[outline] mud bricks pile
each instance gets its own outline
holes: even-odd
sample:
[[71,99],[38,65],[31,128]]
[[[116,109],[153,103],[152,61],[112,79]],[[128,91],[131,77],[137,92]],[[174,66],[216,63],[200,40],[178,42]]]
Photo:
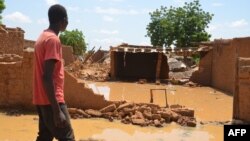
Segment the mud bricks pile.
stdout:
[[175,122],[183,126],[195,127],[196,125],[196,120],[194,116],[194,110],[190,109],[180,106],[169,108],[163,108],[157,105],[148,103],[138,103],[140,104],[119,102],[118,103],[112,104],[100,110],[96,110],[90,109],[85,110],[74,108],[69,108],[69,112],[71,116],[73,119],[82,118],[92,118],[90,117],[103,118],[110,120],[108,121],[119,120],[125,124],[130,124],[142,126],[148,126],[163,127],[165,123]]

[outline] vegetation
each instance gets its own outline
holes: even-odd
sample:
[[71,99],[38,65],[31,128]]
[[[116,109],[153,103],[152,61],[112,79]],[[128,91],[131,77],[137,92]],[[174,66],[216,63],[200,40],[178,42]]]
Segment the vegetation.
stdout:
[[172,45],[179,47],[185,47],[196,46],[198,42],[204,41],[208,41],[211,36],[205,30],[212,19],[213,15],[208,12],[205,12],[201,7],[199,0],[195,0],[189,3],[186,2],[183,7],[176,7],[178,8],[172,7],[168,8],[163,6],[159,9],[157,9],[150,13],[151,18],[151,22],[147,25],[147,36],[150,37],[152,45],[157,46],[163,47],[164,46],[168,47]]
[[86,45],[85,41],[84,37],[85,38],[82,32],[83,31],[80,31],[76,29],[75,30],[69,31],[67,31],[67,30],[61,33],[60,36],[59,36],[62,43],[62,44],[72,46],[73,48],[73,53],[76,55],[82,55],[86,50]]
[[5,8],[4,0],[0,0],[0,25],[2,22],[2,18],[1,14],[2,12]]

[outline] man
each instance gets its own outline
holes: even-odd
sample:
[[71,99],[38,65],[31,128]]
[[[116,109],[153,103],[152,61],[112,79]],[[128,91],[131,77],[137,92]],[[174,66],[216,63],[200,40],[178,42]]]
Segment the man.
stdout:
[[34,73],[34,83],[33,98],[33,102],[36,106],[39,117],[39,130],[37,138],[37,141],[51,141],[55,138],[60,141],[75,141],[74,136],[73,130],[71,126],[69,114],[64,99],[64,90],[63,92],[64,84],[64,69],[62,55],[62,49],[60,41],[58,37],[59,32],[65,30],[68,24],[67,11],[63,6],[57,4],[50,7],[48,11],[49,22],[50,24],[48,29],[44,30],[38,39],[35,44]]

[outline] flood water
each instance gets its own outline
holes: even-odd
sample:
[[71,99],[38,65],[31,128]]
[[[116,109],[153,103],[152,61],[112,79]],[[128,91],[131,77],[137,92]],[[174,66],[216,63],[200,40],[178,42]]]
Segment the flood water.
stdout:
[[[110,122],[104,119],[72,119],[71,121],[75,132],[76,140],[89,138],[110,141],[187,141],[223,141],[223,125],[217,123],[220,121],[222,122],[231,120],[232,114],[233,101],[232,97],[224,93],[209,87],[198,87],[194,88],[172,85],[139,84],[135,83],[99,82],[98,83],[88,82],[93,89],[98,93],[104,94],[106,99],[117,101],[118,100],[124,100],[134,102],[150,102],[150,89],[157,89],[153,91],[154,103],[162,106],[166,106],[165,94],[163,90],[156,90],[159,89],[167,89],[167,101],[169,105],[176,104],[184,105],[184,106],[192,108],[195,110],[195,116],[197,120],[197,127],[182,127],[174,123],[168,124],[161,128],[149,127],[142,127],[131,125],[127,125],[123,124],[118,121]],[[35,140],[37,132],[38,122],[36,114],[23,115],[18,117],[8,116],[1,112],[0,115],[0,141],[31,141]],[[199,124],[201,121],[207,124]],[[210,123],[206,123],[210,121]]]

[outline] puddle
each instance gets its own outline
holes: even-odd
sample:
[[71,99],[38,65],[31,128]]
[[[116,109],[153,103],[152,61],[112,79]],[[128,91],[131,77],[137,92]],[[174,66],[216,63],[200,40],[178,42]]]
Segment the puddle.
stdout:
[[111,89],[107,86],[96,86],[96,84],[92,83],[88,83],[87,86],[92,89],[95,94],[103,95],[105,99],[105,100],[109,100],[110,90]]
[[[148,127],[142,127],[123,124],[118,121],[110,122],[104,119],[79,119],[71,120],[75,135],[77,140],[90,138],[97,139],[102,139],[105,141],[170,141],[168,140],[177,141],[223,141],[223,125],[211,124],[207,124],[203,125],[199,124],[199,121],[224,121],[231,120],[233,103],[232,97],[224,93],[208,87],[201,87],[193,88],[171,85],[173,86],[149,84],[125,83],[109,82],[99,83],[88,82],[96,93],[104,95],[106,99],[113,100],[123,100],[137,102],[150,102],[150,89],[168,89],[170,88],[174,90],[173,92],[167,91],[167,100],[168,104],[180,104],[195,109],[195,116],[198,120],[198,124],[196,128],[186,127],[182,127],[174,123],[166,125],[162,128]],[[0,112],[0,141],[32,141],[36,138],[38,127],[37,115],[23,115],[18,117],[8,116]],[[164,106],[166,103],[164,91],[159,90],[154,92],[154,103]]]
[[[106,82],[102,83],[99,82],[95,83],[91,83],[98,87],[106,87],[110,88],[109,100],[114,101],[124,100],[132,102],[150,102],[151,97],[150,94],[150,89],[167,89],[167,102],[169,105],[176,104],[184,105],[184,106],[192,108],[195,110],[195,116],[198,120],[207,121],[227,121],[232,119],[233,97],[228,95],[224,93],[209,87],[199,87],[193,88],[189,87],[185,87],[177,85],[165,85],[145,84],[117,82]],[[167,105],[166,104],[165,92],[160,90],[155,90],[153,93],[153,103],[158,104],[163,107]]]
[[202,137],[202,141],[209,141],[212,136],[210,136],[207,132],[199,131],[190,131],[179,129],[174,129],[170,132],[159,131],[154,133],[148,132],[135,131],[132,135],[128,133],[127,133],[120,129],[105,129],[102,134],[91,136],[95,139],[102,139],[108,141],[118,141],[116,140],[123,141],[167,141],[171,140],[178,141],[200,141]]

